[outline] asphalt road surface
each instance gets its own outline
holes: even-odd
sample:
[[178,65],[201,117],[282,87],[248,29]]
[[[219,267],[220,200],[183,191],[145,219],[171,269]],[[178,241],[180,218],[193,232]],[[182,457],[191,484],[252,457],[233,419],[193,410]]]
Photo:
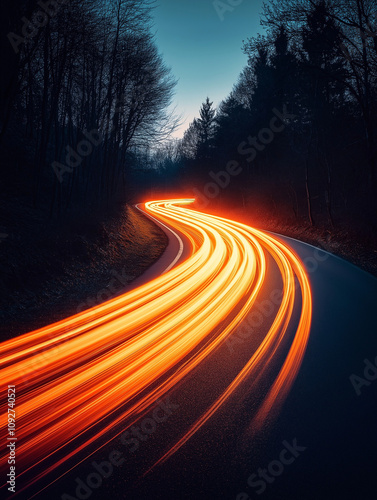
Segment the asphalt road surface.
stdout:
[[[21,476],[17,478],[19,498],[100,499],[222,499],[245,500],[257,498],[291,500],[350,499],[367,500],[376,498],[377,438],[377,318],[377,279],[343,260],[296,240],[257,231],[243,234],[243,227],[198,215],[194,222],[187,210],[172,206],[152,205],[146,209],[168,235],[169,245],[160,261],[129,287],[129,295],[149,286],[152,280],[160,279],[150,299],[144,301],[141,317],[123,312],[143,297],[139,295],[129,302],[118,301],[49,330],[24,340],[22,345],[2,345],[10,364],[1,370],[4,384],[15,366],[23,370],[19,411]],[[121,350],[128,328],[154,332],[162,319],[167,321],[157,339],[148,336],[137,353],[138,337],[130,335],[129,346],[137,347],[124,363]],[[87,325],[95,318],[100,323],[91,338]],[[187,265],[200,248],[208,249],[194,262]],[[128,378],[127,366],[140,362]],[[37,364],[33,349],[45,355]],[[150,349],[151,361],[139,358]],[[201,226],[200,235],[191,224]],[[34,364],[26,366],[30,354]],[[42,348],[41,342],[53,345]]]

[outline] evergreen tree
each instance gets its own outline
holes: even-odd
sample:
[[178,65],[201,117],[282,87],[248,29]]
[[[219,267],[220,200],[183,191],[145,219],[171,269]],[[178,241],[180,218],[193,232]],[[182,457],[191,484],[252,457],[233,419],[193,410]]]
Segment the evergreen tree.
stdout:
[[333,19],[329,14],[326,3],[323,1],[313,7],[312,11],[307,14],[307,24],[303,29],[302,37],[303,41],[302,45],[305,55],[303,66],[305,76],[305,91],[307,112],[311,125],[308,135],[311,139],[308,152],[310,158],[315,160],[311,175],[315,182],[314,188],[318,192],[322,191],[329,220],[332,225],[334,224],[332,215],[333,199],[334,170],[330,152],[334,146],[334,139],[332,131],[337,127],[340,103],[345,103],[344,67],[345,63],[344,58],[339,57],[339,45],[341,38],[340,31]]
[[210,102],[208,96],[206,100],[202,105],[200,112],[200,117],[197,121],[198,132],[198,136],[197,159],[200,161],[204,161],[209,160],[214,137],[216,124],[215,120],[216,110],[212,108],[214,102]]

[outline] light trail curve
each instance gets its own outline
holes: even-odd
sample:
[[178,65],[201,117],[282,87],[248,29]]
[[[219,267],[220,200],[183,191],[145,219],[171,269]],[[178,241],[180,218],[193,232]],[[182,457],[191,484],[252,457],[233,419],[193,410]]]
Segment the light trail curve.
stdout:
[[[286,245],[271,235],[236,222],[195,211],[186,207],[194,200],[179,200],[152,201],[145,205],[146,211],[160,222],[184,235],[191,245],[191,257],[154,280],[112,300],[57,323],[0,344],[0,379],[3,386],[14,384],[17,389],[17,439],[18,465],[27,487],[47,476],[64,472],[64,464],[85,450],[89,453],[117,436],[117,424],[131,425],[149,410],[153,404],[179,384],[224,343],[250,312],[268,275],[266,261],[267,252],[274,259],[280,271],[283,284],[282,300],[272,326],[254,354],[226,389],[161,459],[165,460],[178,450],[260,367],[272,362],[279,351],[292,319],[293,308],[299,296],[302,304],[300,318],[291,346],[278,374],[259,410],[255,422],[260,426],[268,416],[277,412],[284,401],[299,371],[309,338],[312,310],[310,286],[303,266],[294,252]],[[6,419],[2,417],[1,430],[6,434]],[[6,454],[2,451],[2,465],[6,460]],[[3,403],[2,416],[7,411]]]

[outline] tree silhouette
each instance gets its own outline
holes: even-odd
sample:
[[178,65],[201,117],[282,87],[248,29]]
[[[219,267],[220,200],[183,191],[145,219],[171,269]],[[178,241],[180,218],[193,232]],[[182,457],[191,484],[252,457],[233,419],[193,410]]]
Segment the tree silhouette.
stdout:
[[[231,93],[220,105],[215,120],[209,98],[203,105],[200,117],[190,128],[184,142],[190,137],[195,139],[187,169],[204,173],[205,177],[196,177],[208,183],[208,172],[224,169],[228,161],[238,161],[243,173],[234,177],[220,196],[238,204],[241,198],[245,207],[281,218],[294,216],[296,220],[304,219],[313,224],[328,226],[351,225],[370,233],[369,224],[374,224],[377,207],[376,184],[376,151],[377,123],[374,118],[377,112],[377,43],[376,6],[374,0],[341,0],[335,2],[304,0],[283,0],[265,4],[262,23],[266,28],[266,34],[247,39],[242,49],[248,57],[248,61]],[[269,126],[276,123],[277,116],[282,124],[272,135]],[[213,122],[213,140],[207,131]]]
[[215,120],[216,110],[212,108],[214,102],[210,102],[209,98],[207,97],[205,102],[203,103],[199,113],[200,117],[197,121],[198,134],[198,138],[197,157],[199,161],[207,161],[210,157],[211,148],[213,147],[213,141],[215,130],[216,125]]
[[11,170],[5,160],[0,165],[4,186],[24,186],[28,197],[33,199],[35,206],[49,204],[51,215],[60,215],[74,206],[100,206],[112,204],[118,197],[127,198],[127,180],[136,154],[151,143],[156,145],[167,138],[176,125],[176,120],[167,110],[173,95],[175,82],[160,56],[151,32],[152,20],[152,2],[148,0],[116,0],[109,2],[71,0],[61,4],[49,15],[45,26],[35,30],[35,35],[21,41],[22,24],[19,20],[26,12],[31,20],[35,10],[40,10],[38,2],[23,2],[21,6],[6,7],[2,33],[5,29],[14,31],[11,38],[4,36],[1,43],[7,43],[6,55],[11,73],[0,81],[0,99],[4,105],[0,114],[0,135],[3,158],[13,157],[20,168]]

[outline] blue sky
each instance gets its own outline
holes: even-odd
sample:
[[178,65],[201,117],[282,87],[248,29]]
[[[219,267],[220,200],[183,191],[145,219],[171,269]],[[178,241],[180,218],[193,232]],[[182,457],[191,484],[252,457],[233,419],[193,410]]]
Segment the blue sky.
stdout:
[[[174,135],[180,138],[194,117],[198,115],[201,104],[207,96],[217,105],[228,96],[241,71],[248,61],[242,50],[242,41],[264,30],[260,25],[260,16],[263,0],[240,0],[240,5],[232,7],[233,11],[225,11],[221,19],[214,6],[213,0],[158,0],[154,14],[155,18],[154,30],[156,34],[156,41],[165,62],[171,69],[178,82],[174,103],[178,113],[183,115],[184,123]],[[227,5],[229,0],[224,0],[223,4]]]

